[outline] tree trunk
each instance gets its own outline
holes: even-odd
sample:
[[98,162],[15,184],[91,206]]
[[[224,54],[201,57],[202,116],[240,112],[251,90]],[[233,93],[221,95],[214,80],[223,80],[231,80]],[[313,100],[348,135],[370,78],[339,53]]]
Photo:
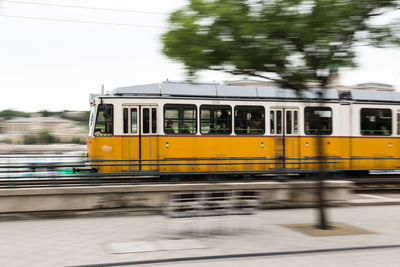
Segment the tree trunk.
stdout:
[[[330,228],[327,222],[326,215],[325,211],[326,205],[324,198],[325,188],[324,182],[326,177],[325,165],[324,160],[325,159],[324,154],[324,150],[323,135],[317,135],[317,140],[316,149],[318,161],[318,167],[319,169],[317,177],[318,177],[318,183],[317,181],[318,187],[317,191],[318,199],[318,206],[317,204],[319,216],[318,228],[321,229],[330,229]],[[320,106],[322,106],[323,96],[326,89],[326,85],[323,85],[321,90],[319,92],[319,100]],[[322,129],[321,120],[319,120],[319,129]]]

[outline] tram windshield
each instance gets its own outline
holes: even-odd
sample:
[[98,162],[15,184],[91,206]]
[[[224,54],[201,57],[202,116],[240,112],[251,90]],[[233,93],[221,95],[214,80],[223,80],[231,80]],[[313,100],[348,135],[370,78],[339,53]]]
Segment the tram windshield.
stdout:
[[95,105],[91,105],[90,111],[89,124],[89,136],[93,136],[94,125],[95,121],[94,122],[95,118],[96,105],[95,107]]
[[94,133],[94,136],[111,136],[113,133],[113,105],[111,104],[101,104],[99,105],[98,105],[96,121]]

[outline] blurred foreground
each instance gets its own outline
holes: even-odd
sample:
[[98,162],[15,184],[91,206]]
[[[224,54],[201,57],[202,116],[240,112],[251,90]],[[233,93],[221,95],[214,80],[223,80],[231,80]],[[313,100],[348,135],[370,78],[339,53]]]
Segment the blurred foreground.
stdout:
[[[135,265],[190,266],[368,266],[398,266],[400,262],[398,255],[400,247],[400,232],[397,225],[400,220],[397,206],[371,206],[367,207],[329,208],[330,215],[338,225],[347,225],[351,231],[335,233],[335,229],[326,231],[318,236],[296,230],[292,224],[309,224],[315,221],[314,209],[280,210],[261,211],[248,221],[238,218],[197,221],[188,221],[172,231],[170,227],[174,222],[162,216],[123,216],[92,218],[59,219],[0,222],[0,234],[2,238],[0,242],[0,265],[5,266],[129,266]],[[193,226],[202,225],[203,232],[193,232]]]

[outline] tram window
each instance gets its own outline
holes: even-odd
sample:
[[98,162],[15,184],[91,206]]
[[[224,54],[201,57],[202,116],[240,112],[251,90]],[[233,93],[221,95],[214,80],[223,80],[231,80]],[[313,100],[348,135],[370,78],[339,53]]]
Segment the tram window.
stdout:
[[231,134],[232,130],[231,123],[231,106],[206,106],[204,105],[200,107],[200,130],[202,134]]
[[389,109],[380,109],[363,108],[361,111],[361,135],[392,135],[392,111]]
[[400,135],[400,113],[397,113],[397,135]]
[[260,106],[235,106],[235,134],[265,134],[265,112],[264,107]]
[[111,104],[99,104],[98,108],[95,127],[95,136],[109,136],[113,134],[113,105]]
[[270,134],[274,134],[275,130],[275,125],[274,120],[275,122],[275,115],[274,117],[275,111],[271,110],[270,113]]
[[123,133],[126,133],[124,134],[128,133],[128,120],[129,122],[128,115],[128,108],[124,108],[123,111]]
[[164,133],[169,134],[195,134],[197,131],[197,110],[195,105],[186,105],[168,104],[164,106]]
[[143,133],[146,134],[150,132],[150,117],[149,108],[143,108]]
[[179,133],[184,134],[195,134],[197,131],[197,110],[195,105],[184,105],[183,108],[183,119],[181,115],[179,130]]
[[170,105],[166,105],[164,111],[164,133],[167,134],[173,134],[178,133],[179,117],[179,108]]
[[331,108],[327,107],[305,107],[304,113],[305,119],[305,134],[310,135],[328,135],[332,134],[332,112]]
[[293,132],[294,134],[298,134],[298,112],[296,109],[293,114],[294,126]]
[[131,133],[132,133],[136,134],[138,130],[137,115],[137,108],[131,108]]
[[291,110],[287,110],[286,113],[286,134],[292,134],[292,112]]
[[156,133],[157,131],[157,110],[156,108],[152,108],[152,133]]
[[282,134],[282,111],[280,110],[275,111],[277,112],[276,115],[276,119],[277,123],[276,121],[277,126],[276,129],[277,127],[276,133],[278,134]]

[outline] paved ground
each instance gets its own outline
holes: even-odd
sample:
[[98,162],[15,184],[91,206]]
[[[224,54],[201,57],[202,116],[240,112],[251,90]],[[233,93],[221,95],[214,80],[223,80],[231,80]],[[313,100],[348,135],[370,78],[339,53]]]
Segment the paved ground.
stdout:
[[383,205],[400,204],[400,194],[398,193],[391,193],[389,192],[385,193],[379,192],[381,193],[371,193],[365,192],[367,193],[362,193],[354,194],[351,199],[348,203],[353,206],[357,206],[358,205],[362,206],[369,205]]
[[228,218],[221,220],[194,220],[173,222],[161,216],[135,216],[65,219],[5,221],[0,223],[0,266],[117,266],[261,266],[400,266],[400,205],[329,208],[328,213],[329,220],[361,228],[371,233],[367,234],[326,236],[313,237],[293,230],[282,225],[291,224],[311,223],[317,219],[315,209],[294,209],[261,211],[252,218]]

